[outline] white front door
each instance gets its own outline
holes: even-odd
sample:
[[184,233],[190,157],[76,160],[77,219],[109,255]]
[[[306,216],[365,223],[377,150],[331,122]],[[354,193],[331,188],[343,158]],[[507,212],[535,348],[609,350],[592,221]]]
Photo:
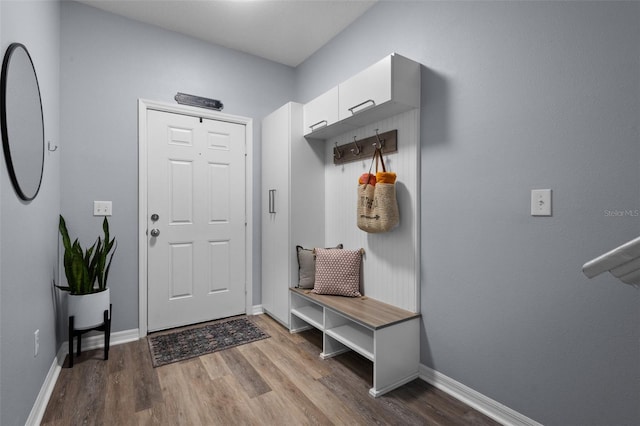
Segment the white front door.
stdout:
[[185,325],[245,313],[245,157],[246,125],[173,113],[149,110],[147,116],[147,201],[148,251],[147,274],[148,330],[152,331]]

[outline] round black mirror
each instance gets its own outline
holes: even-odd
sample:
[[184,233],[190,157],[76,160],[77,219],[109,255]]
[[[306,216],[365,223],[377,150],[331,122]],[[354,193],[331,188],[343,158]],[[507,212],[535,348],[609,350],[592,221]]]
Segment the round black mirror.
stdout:
[[1,128],[5,158],[9,172],[14,188],[21,199],[29,201],[35,198],[40,188],[43,173],[44,153],[44,126],[41,100],[39,87],[34,65],[25,46],[19,43],[12,43],[6,51],[2,67],[0,100],[1,104]]

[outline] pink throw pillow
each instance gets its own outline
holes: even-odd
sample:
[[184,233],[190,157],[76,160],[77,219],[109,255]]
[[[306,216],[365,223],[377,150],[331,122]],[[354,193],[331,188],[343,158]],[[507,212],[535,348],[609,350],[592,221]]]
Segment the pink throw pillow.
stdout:
[[360,283],[361,250],[330,250],[319,248],[315,248],[316,258],[315,281],[313,292],[318,294],[337,295],[353,297],[362,296],[359,291]]

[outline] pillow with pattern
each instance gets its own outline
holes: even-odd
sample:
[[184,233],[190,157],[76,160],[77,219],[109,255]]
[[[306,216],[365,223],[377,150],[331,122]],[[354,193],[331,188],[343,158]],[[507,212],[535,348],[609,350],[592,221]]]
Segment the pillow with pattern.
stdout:
[[[315,277],[315,255],[312,249],[307,249],[298,245],[296,247],[299,267],[299,279],[298,288],[311,289],[314,287]],[[342,249],[344,244],[339,244],[334,248],[327,248],[330,249]]]
[[315,282],[313,293],[322,294],[355,297],[361,296],[360,289],[360,271],[362,254],[361,250],[330,250],[315,248],[316,257]]

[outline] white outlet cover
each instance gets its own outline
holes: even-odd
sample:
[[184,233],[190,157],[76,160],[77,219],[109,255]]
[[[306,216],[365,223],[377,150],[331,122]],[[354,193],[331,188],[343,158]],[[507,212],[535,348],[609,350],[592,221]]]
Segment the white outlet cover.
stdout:
[[93,215],[96,216],[111,216],[112,214],[112,202],[110,201],[94,201],[94,208]]

